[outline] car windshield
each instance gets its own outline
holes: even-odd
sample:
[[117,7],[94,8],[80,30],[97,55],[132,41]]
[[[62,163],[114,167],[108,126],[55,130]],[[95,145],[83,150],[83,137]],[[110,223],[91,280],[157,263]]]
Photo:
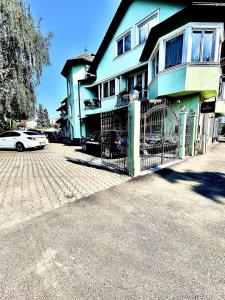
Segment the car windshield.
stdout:
[[43,135],[41,133],[32,131],[24,131],[24,134],[29,135]]

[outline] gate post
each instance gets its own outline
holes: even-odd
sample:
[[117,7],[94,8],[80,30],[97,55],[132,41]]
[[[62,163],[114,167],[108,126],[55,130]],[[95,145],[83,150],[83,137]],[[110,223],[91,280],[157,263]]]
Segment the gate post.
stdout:
[[185,146],[186,130],[187,113],[188,112],[180,112],[180,142],[179,153],[179,157],[180,159],[184,159],[185,155]]
[[194,156],[195,154],[195,144],[196,132],[197,116],[195,112],[190,116],[191,120],[191,124],[190,141],[190,145],[188,151],[190,156]]
[[136,100],[132,100],[129,102],[128,109],[128,116],[129,120],[128,124],[129,124],[128,132],[129,140],[128,161],[128,170],[131,175],[135,177],[139,175],[140,175],[140,121],[141,109],[141,105],[140,101]]

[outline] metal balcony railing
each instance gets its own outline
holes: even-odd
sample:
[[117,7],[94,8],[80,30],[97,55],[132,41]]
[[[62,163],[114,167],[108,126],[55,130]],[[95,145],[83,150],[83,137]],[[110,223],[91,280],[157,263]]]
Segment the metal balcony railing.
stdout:
[[86,110],[90,109],[94,109],[102,107],[101,106],[101,101],[99,99],[95,99],[91,100],[87,99],[89,100],[84,100],[84,105]]

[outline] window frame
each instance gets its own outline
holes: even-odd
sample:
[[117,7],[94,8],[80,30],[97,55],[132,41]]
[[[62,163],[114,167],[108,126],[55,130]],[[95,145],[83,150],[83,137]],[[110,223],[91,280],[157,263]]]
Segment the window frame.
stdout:
[[[191,50],[191,63],[210,63],[215,62],[216,43],[216,28],[204,27],[206,28],[200,27],[192,27],[192,31],[191,36],[192,40],[191,47],[190,52]],[[211,60],[207,61],[205,61],[203,60],[204,52],[204,36],[205,32],[210,32],[213,34],[212,39],[211,56]],[[197,61],[192,60],[193,50],[193,39],[194,33],[198,33],[197,32],[201,33],[200,45],[199,54],[199,60],[195,60]],[[213,39],[215,42],[214,48],[213,45]]]
[[[148,23],[148,37],[151,29],[152,28],[158,24],[159,24],[159,18],[160,10],[158,9],[143,19],[138,23],[136,25],[136,46],[142,45],[145,44],[146,41],[140,43],[140,28],[144,26]],[[157,21],[156,25],[155,25],[150,28],[150,22],[152,19],[153,21],[156,16]]]
[[[181,34],[177,34],[177,35],[170,38],[166,40],[165,41],[164,45],[165,49],[165,57],[164,70],[167,70],[174,67],[181,65],[183,61],[184,50],[185,44],[185,35],[183,31],[181,32],[179,33]],[[167,67],[166,65],[167,51],[166,52],[167,48],[167,43],[179,37],[181,37],[182,35],[182,48],[181,61],[178,63],[174,65],[169,66]]]
[[[134,87],[136,86],[137,82],[137,77],[141,75],[142,75],[142,90],[140,92],[140,99],[146,98],[144,97],[146,96],[145,89],[145,85],[147,85],[148,85],[148,70],[144,70],[142,71],[137,73],[131,74],[131,75],[127,77],[126,83],[126,87],[129,94],[130,92],[128,86],[128,82],[129,78],[134,78]],[[147,86],[146,86],[146,90],[147,90]]]
[[[104,99],[102,100],[114,97],[117,95],[119,83],[118,85],[118,78],[112,78],[99,84],[98,91],[98,98],[100,99]],[[107,90],[108,90],[107,95],[105,98],[104,87],[105,83],[106,84],[108,85]],[[111,93],[111,82],[114,81],[114,94]]]
[[[120,36],[116,38],[115,43],[115,57],[119,57],[127,53],[132,50],[132,30],[131,28],[129,29],[121,35]],[[129,48],[126,52],[125,49],[125,38],[130,35],[130,50]],[[118,53],[118,44],[122,39],[123,41],[123,52],[119,54]]]

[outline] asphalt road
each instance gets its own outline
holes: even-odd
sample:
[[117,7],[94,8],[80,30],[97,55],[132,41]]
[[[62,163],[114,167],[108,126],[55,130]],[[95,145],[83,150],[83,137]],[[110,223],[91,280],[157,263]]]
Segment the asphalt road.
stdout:
[[207,155],[193,158],[162,172],[132,180],[117,186],[65,205],[35,218],[9,226],[0,230],[0,299],[64,299],[211,299],[225,299],[225,143],[221,143],[209,151]]

